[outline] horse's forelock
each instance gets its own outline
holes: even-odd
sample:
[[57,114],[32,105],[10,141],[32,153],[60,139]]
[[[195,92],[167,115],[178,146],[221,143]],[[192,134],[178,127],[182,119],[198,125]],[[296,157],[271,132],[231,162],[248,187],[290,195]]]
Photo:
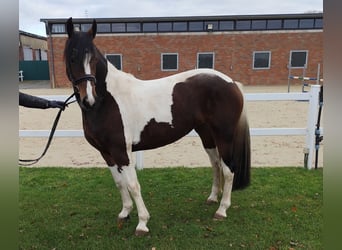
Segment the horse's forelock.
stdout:
[[92,39],[87,32],[75,32],[73,36],[72,37],[67,39],[64,53],[64,57],[67,63],[73,62],[81,65],[84,61],[86,54],[89,53],[94,54],[96,49],[95,50],[95,46],[93,43]]

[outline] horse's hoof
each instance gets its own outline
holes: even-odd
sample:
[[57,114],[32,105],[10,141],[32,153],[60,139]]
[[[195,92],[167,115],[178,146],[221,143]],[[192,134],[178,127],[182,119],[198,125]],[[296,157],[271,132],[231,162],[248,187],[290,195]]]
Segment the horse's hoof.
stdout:
[[213,219],[217,221],[221,221],[225,219],[226,217],[220,214],[216,213],[215,214]]
[[207,205],[211,205],[216,204],[219,202],[214,200],[208,199],[206,202]]
[[147,235],[148,235],[149,231],[137,230],[135,232],[135,236],[141,237]]
[[117,225],[119,229],[122,229],[124,224],[130,219],[130,218],[129,214],[127,217],[123,218],[118,218],[117,221]]

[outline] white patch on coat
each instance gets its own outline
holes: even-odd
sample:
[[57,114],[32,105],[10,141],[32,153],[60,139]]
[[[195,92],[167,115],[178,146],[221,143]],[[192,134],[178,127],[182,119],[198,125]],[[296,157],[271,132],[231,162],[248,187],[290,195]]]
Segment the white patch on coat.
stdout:
[[232,82],[232,79],[225,75],[217,71],[210,69],[197,69],[188,71],[163,78],[145,81],[137,79],[133,76],[124,72],[117,70],[114,66],[107,62],[108,70],[106,78],[107,86],[107,90],[114,98],[118,104],[122,118],[127,147],[129,147],[140,142],[140,135],[144,128],[151,119],[155,119],[156,122],[162,122],[170,124],[172,126],[173,117],[172,116],[171,107],[173,103],[173,99],[172,95],[174,86],[178,83],[184,81],[190,77],[201,73],[214,74],[224,79],[228,82]]
[[[87,100],[90,106],[91,106],[95,103],[95,99],[93,95],[91,82],[89,81],[87,81],[86,84],[87,84],[86,89],[87,96]],[[91,74],[90,63],[91,58],[91,54],[89,53],[87,53],[85,57],[84,64],[84,68],[85,74]]]

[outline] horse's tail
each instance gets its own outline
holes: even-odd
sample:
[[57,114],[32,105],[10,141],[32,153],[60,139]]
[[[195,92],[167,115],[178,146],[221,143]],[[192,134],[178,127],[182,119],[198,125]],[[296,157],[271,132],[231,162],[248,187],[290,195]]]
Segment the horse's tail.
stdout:
[[246,188],[250,183],[251,162],[250,133],[249,126],[246,114],[245,102],[244,107],[239,120],[234,137],[233,144],[233,152],[232,161],[234,168],[234,173],[233,190]]

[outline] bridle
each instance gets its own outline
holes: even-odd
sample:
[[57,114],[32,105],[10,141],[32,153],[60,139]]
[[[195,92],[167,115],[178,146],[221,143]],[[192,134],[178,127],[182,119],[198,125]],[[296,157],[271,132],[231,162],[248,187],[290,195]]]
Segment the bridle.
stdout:
[[93,75],[89,74],[85,74],[85,75],[79,78],[75,79],[74,79],[71,77],[70,76],[72,84],[75,86],[79,85],[81,82],[86,81],[92,81],[96,86],[96,77]]

